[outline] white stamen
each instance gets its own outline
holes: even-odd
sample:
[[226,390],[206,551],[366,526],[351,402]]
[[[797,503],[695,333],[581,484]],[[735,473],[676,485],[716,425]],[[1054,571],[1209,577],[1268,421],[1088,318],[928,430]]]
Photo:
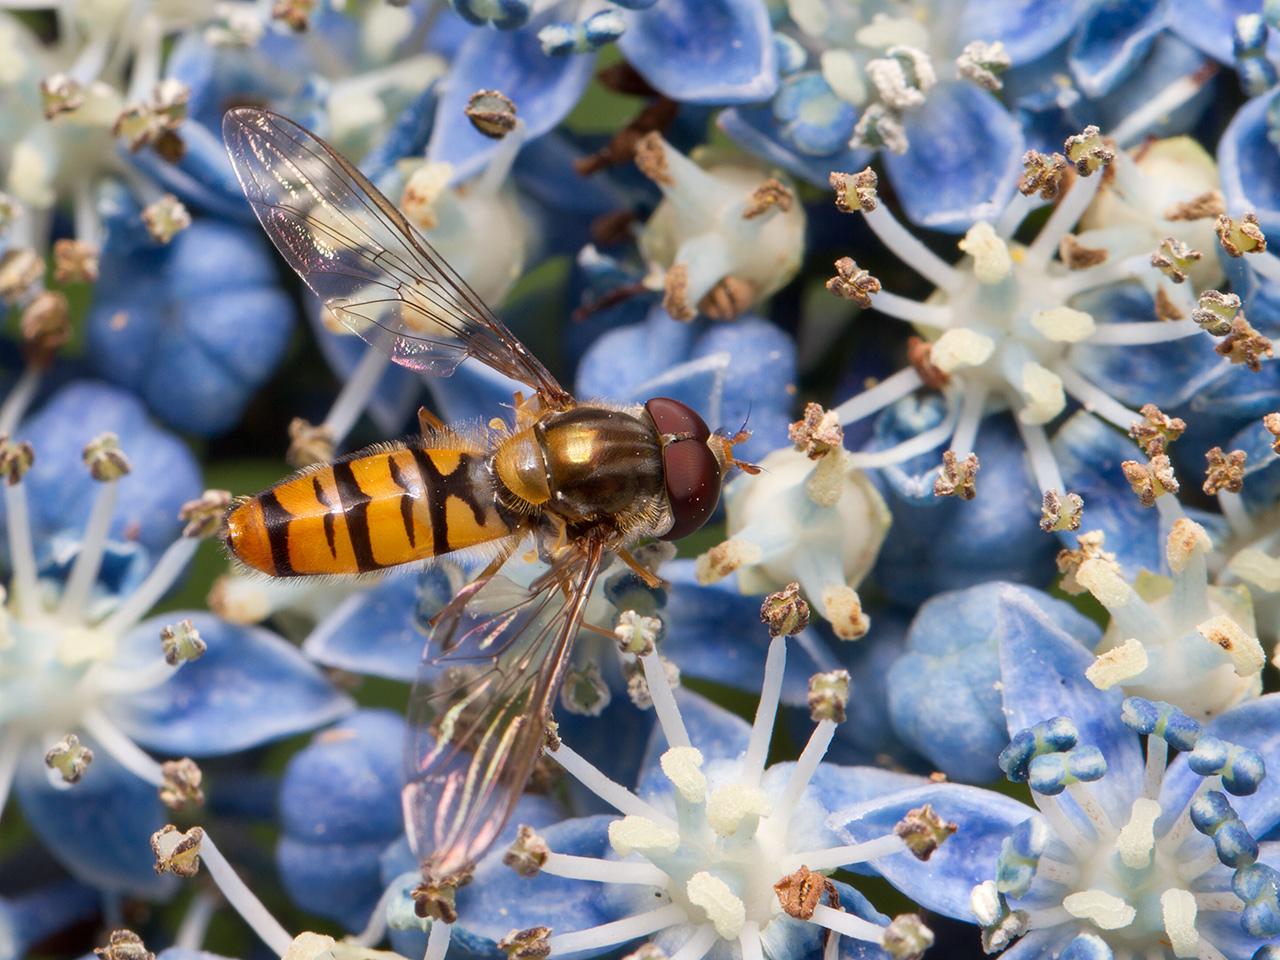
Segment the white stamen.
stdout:
[[1042,494],[1051,491],[1066,492],[1060,471],[1045,432],[1041,425],[1025,423],[1021,418],[1013,418],[1023,440],[1034,477]]
[[647,912],[579,931],[556,935],[549,938],[550,954],[554,956],[589,950],[599,951],[604,948],[646,936],[657,931],[683,923],[688,919],[683,908],[675,904],[668,904]]
[[146,99],[160,79],[161,59],[163,35],[161,22],[155,14],[148,14],[142,18],[140,23],[134,23],[131,28],[134,38],[134,57],[130,81],[125,98],[127,102],[134,103]]
[[427,947],[424,956],[424,960],[445,960],[451,938],[452,925],[434,919],[430,927]]
[[1110,613],[1117,632],[1123,636],[1136,638],[1145,646],[1160,643],[1163,621],[1123,578],[1116,567],[1104,560],[1091,559],[1082,563],[1076,574],[1076,578]]
[[702,927],[713,932],[712,941],[716,933],[725,940],[736,940],[745,922],[745,904],[722,879],[707,871],[700,871],[692,876],[685,886],[685,892],[690,902],[703,910],[712,927]]
[[1058,248],[1061,240],[1079,220],[1095,196],[1103,177],[1101,170],[1086,178],[1077,176],[1066,196],[1062,198],[1027,250],[1025,261],[1028,265],[1042,267]]
[[1116,844],[1123,862],[1132,869],[1142,869],[1149,865],[1155,844],[1154,835],[1154,825],[1161,812],[1159,804],[1153,799],[1141,797],[1133,801],[1129,820],[1118,834]]
[[742,960],[764,960],[762,941],[758,925],[753,921],[748,921],[744,925],[739,937],[742,954]]
[[1035,910],[1027,910],[1027,931],[1052,928],[1070,922],[1075,918],[1063,907],[1052,907]]
[[699,960],[707,954],[715,943],[718,935],[715,927],[709,924],[703,924],[697,928],[695,933],[673,955],[671,960]]
[[848,466],[859,469],[866,469],[889,466],[906,461],[934,449],[953,435],[958,416],[960,405],[952,401],[949,405],[947,417],[938,425],[907,440],[883,450],[858,452],[849,454],[845,461]]
[[887,209],[883,203],[879,203],[873,211],[865,214],[866,222],[877,236],[903,264],[910,267],[935,286],[950,293],[956,293],[964,283],[964,276],[936,254],[901,225]]
[[23,740],[21,733],[15,727],[6,731],[0,742],[0,814],[3,814],[11,787],[19,758]]
[[1094,846],[1092,840],[1085,837],[1063,810],[1055,797],[1032,791],[1032,799],[1056,835],[1079,859],[1083,859],[1089,855]]
[[1267,279],[1274,281],[1280,281],[1280,258],[1271,253],[1264,252],[1251,255],[1246,262],[1257,272]]
[[1103,890],[1092,889],[1070,893],[1062,901],[1063,908],[1071,915],[1079,919],[1088,920],[1100,929],[1108,931],[1122,929],[1130,925],[1136,917],[1136,909],[1124,900]]
[[1201,328],[1192,320],[1124,322],[1100,324],[1088,338],[1089,344],[1122,346],[1127,345],[1151,345],[1195,336],[1201,332]]
[[182,662],[171,666],[162,656],[158,656],[141,667],[126,669],[104,669],[93,674],[92,688],[100,693],[115,696],[134,694],[151,689],[168,681],[181,666]]
[[200,843],[199,853],[210,875],[227,901],[254,931],[263,942],[279,956],[283,956],[294,940],[241,879],[214,843],[207,831]]
[[490,158],[483,173],[476,182],[475,188],[481,195],[493,195],[498,193],[508,178],[517,156],[526,139],[527,128],[523,120],[517,117],[514,127],[506,133]]
[[1179,958],[1196,957],[1199,937],[1195,924],[1197,909],[1196,897],[1188,891],[1179,889],[1168,889],[1160,897],[1164,929],[1168,937],[1175,956]]
[[98,628],[104,632],[118,637],[133,628],[141,619],[166,593],[177,581],[196,552],[200,542],[197,538],[181,537],[169,546],[143,581],[124,601],[120,606],[107,617]]
[[384,373],[391,363],[391,355],[381,349],[371,348],[366,350],[355,368],[344,384],[323,422],[322,426],[330,435],[335,446],[340,446],[366,408]]
[[27,366],[5,398],[0,407],[0,434],[11,435],[16,428],[29,407],[41,380],[41,372],[33,366]]
[[648,862],[629,862],[563,854],[550,852],[540,871],[559,877],[605,883],[666,887],[670,879],[664,871]]
[[907,847],[902,839],[895,834],[888,835],[858,844],[803,852],[791,855],[786,859],[786,870],[781,872],[792,872],[802,864],[814,871],[834,870],[845,866],[863,863],[906,851]]
[[863,919],[851,913],[837,910],[820,903],[814,908],[812,922],[841,934],[861,941],[874,943],[878,945],[883,942],[884,929],[880,926]]
[[1065,886],[1077,886],[1080,882],[1080,872],[1075,866],[1055,860],[1047,856],[1041,856],[1036,873],[1048,881]]
[[1280,592],[1280,558],[1273,557],[1257,547],[1248,547],[1238,551],[1229,560],[1227,570],[1236,577],[1260,588],[1264,591],[1270,593]]
[[1168,756],[1168,744],[1163,738],[1155,736],[1147,737],[1144,782],[1144,796],[1153,800],[1158,797],[1167,766]]
[[1099,836],[1104,838],[1114,835],[1116,830],[1105,810],[1094,795],[1090,783],[1086,782],[1067,783],[1066,791],[1078,804],[1098,832]]
[[920,376],[914,367],[907,366],[879,383],[850,398],[832,410],[842,425],[848,425],[880,411],[920,387],[922,383]]
[[15,484],[3,483],[4,499],[8,521],[8,542],[10,562],[14,572],[12,585],[14,611],[21,616],[32,616],[36,614],[39,604],[39,594],[36,563],[31,532],[27,499],[24,485],[21,481]]
[[834,721],[824,720],[817,724],[809,740],[792,770],[786,786],[776,806],[774,815],[779,823],[785,824],[789,822],[795,807],[819,766],[829,747],[837,726]]
[[118,762],[137,777],[157,787],[163,786],[164,778],[161,765],[136,744],[102,713],[95,709],[89,709],[82,717],[82,725],[86,732]]
[[1252,530],[1253,524],[1244,505],[1241,495],[1227,490],[1220,490],[1217,496],[1220,507],[1224,516],[1227,520],[1233,534],[1239,537],[1247,537]]
[[1037,194],[1024,195],[1019,192],[1014,195],[1000,215],[996,224],[996,231],[998,235],[1007,240],[1011,238],[1021,224],[1032,211],[1045,205],[1045,201],[1039,198]]
[[763,770],[779,704],[786,663],[786,636],[780,636],[772,639],[768,650],[761,693],[742,765],[743,782],[757,784]]
[[970,387],[963,392],[960,414],[950,444],[950,449],[962,458],[974,452],[974,447],[982,419],[986,411],[987,389],[980,387]]
[[59,617],[65,620],[82,617],[93,585],[100,569],[119,492],[119,484],[117,480],[100,481],[80,548],[65,588],[58,611]]
[[952,325],[952,311],[947,307],[924,303],[881,289],[872,297],[872,308],[884,314],[907,322],[921,325],[936,329],[945,329]]
[[1215,891],[1211,892],[1202,892],[1194,894],[1195,903],[1198,910],[1205,912],[1221,912],[1238,913],[1243,911],[1245,904],[1236,894],[1230,891]]
[[640,658],[654,709],[668,744],[673,747],[686,747],[692,745],[674,697],[668,676],[659,656],[656,652]]
[[215,894],[207,890],[200,890],[192,898],[175,935],[173,946],[180,950],[201,951],[208,928],[219,902]]
[[631,815],[645,817],[653,821],[670,825],[670,821],[660,812],[631,791],[604,775],[593,765],[562,742],[558,749],[547,754],[585,787],[625,816]]
[[353,936],[351,940],[360,945],[366,947],[373,947],[382,941],[386,934],[387,928],[387,910],[390,903],[400,895],[401,891],[396,885],[389,885],[384,890],[371,912],[363,930]]
[[1099,388],[1083,378],[1069,364],[1060,364],[1054,368],[1068,393],[1082,404],[1085,409],[1099,416],[1126,432],[1133,423],[1143,419],[1138,414],[1112,398]]

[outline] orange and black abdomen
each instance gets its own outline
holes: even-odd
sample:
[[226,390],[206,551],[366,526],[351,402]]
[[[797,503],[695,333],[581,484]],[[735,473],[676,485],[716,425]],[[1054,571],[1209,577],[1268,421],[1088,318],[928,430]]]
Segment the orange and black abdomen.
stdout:
[[306,469],[254,497],[241,501],[227,514],[225,539],[233,555],[246,565],[276,577],[364,573],[432,557],[506,536],[513,531],[496,509],[487,454],[481,451],[429,447],[419,441],[407,444],[379,445],[337,462]]

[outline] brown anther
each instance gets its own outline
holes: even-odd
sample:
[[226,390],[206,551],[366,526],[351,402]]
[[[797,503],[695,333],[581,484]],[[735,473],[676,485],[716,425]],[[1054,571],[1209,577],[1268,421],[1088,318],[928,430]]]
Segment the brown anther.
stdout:
[[1226,208],[1224,198],[1221,192],[1217,190],[1212,190],[1201,194],[1189,200],[1176,203],[1165,210],[1163,218],[1170,221],[1189,221],[1214,217],[1215,218],[1225,213]]
[[1046,155],[1031,149],[1023,155],[1022,162],[1024,171],[1018,182],[1018,190],[1026,197],[1037,193],[1042,200],[1049,201],[1055,200],[1060,194],[1069,168],[1066,158],[1061,154],[1057,153]]
[[762,603],[760,610],[760,619],[766,625],[771,637],[793,636],[804,630],[808,625],[810,618],[810,607],[801,595],[798,582],[792,582],[781,590],[767,595]]
[[167,761],[161,765],[163,782],[158,791],[159,798],[166,807],[175,811],[179,811],[201,807],[205,799],[202,787],[203,774],[198,765],[188,757],[173,761]]
[[759,185],[752,193],[742,214],[743,219],[749,220],[757,218],[771,211],[787,212],[792,208],[795,198],[793,191],[776,178],[769,178]]
[[1080,527],[1084,505],[1083,500],[1079,495],[1069,492],[1062,496],[1055,490],[1048,490],[1043,493],[1040,529],[1045,532],[1075,531]]
[[956,824],[942,819],[933,809],[931,805],[926,803],[921,807],[910,810],[895,826],[894,833],[904,842],[911,854],[921,861],[928,861],[936,850],[959,829]]
[[664,284],[663,307],[672,318],[684,322],[691,322],[696,316],[696,312],[688,300],[688,266],[682,263],[674,263],[665,271]]
[[849,672],[841,669],[818,673],[810,677],[807,698],[811,720],[815,723],[826,721],[842,724],[847,718],[847,708],[851,686]]
[[520,825],[516,837],[504,855],[502,862],[523,877],[531,877],[538,874],[550,854],[550,850],[544,838],[528,825]]
[[177,518],[185,524],[181,536],[191,539],[210,537],[217,533],[231,502],[230,491],[211,489],[204,491],[200,497],[186,502],[180,508]]
[[483,135],[492,139],[502,139],[515,128],[518,122],[517,107],[509,97],[497,90],[479,90],[472,94],[464,110],[466,116],[476,130]]
[[892,960],[920,960],[934,941],[934,935],[917,914],[903,914],[895,917],[885,929],[881,945]]
[[[633,236],[637,216],[634,210],[619,210],[597,216],[590,224],[591,241],[598,247],[616,246],[628,242]],[[638,291],[633,288],[633,293],[644,291],[642,285]]]
[[872,168],[868,167],[857,173],[830,172],[829,182],[835,192],[835,205],[840,211],[850,213],[860,211],[864,213],[871,213],[876,209],[878,202],[878,177]]
[[69,238],[61,238],[54,242],[53,252],[55,281],[60,284],[97,282],[99,267],[98,251],[93,245]]
[[191,619],[184,619],[175,624],[168,624],[161,628],[160,633],[161,650],[167,664],[175,667],[180,664],[194,661],[202,657],[207,650],[207,645]]
[[962,460],[958,459],[954,451],[948,450],[943,453],[943,462],[934,484],[934,495],[938,497],[954,496],[964,500],[973,500],[976,495],[976,477],[980,464],[976,454],[971,453]]
[[35,285],[41,281],[45,273],[45,262],[34,249],[27,247],[11,247],[0,254],[0,300],[9,305],[15,305],[27,299]]
[[940,391],[950,383],[951,376],[933,364],[931,359],[932,343],[914,334],[908,338],[906,348],[906,360],[916,371],[924,385],[931,389]]
[[1176,494],[1180,489],[1167,454],[1160,454],[1153,457],[1146,463],[1131,460],[1122,462],[1121,467],[1123,474],[1144,508],[1153,506],[1157,498],[1167,493]]
[[676,118],[679,106],[677,102],[664,97],[660,97],[640,111],[623,129],[619,131],[601,148],[594,153],[574,160],[574,171],[582,176],[588,176],[605,169],[623,165],[636,159],[638,142],[646,135],[666,130]]
[[550,942],[551,928],[546,926],[536,926],[522,930],[512,930],[495,945],[508,956],[509,960],[544,960],[551,954]]
[[1174,321],[1184,319],[1186,315],[1182,309],[1169,296],[1164,287],[1160,286],[1156,290],[1154,301],[1154,310],[1157,321]]
[[1192,266],[1202,258],[1202,253],[1191,248],[1185,243],[1172,237],[1166,237],[1151,256],[1150,261],[1151,266],[1158,270],[1175,283],[1181,283],[1185,281]]
[[1227,358],[1234,364],[1244,364],[1254,373],[1260,372],[1262,360],[1273,356],[1273,344],[1268,338],[1253,328],[1243,313],[1238,313],[1232,321],[1230,330],[1214,348],[1217,353]]
[[82,459],[94,479],[103,482],[118,480],[132,471],[130,462],[121,448],[116,433],[106,432],[92,439],[82,450]]
[[156,873],[171,873],[183,878],[189,878],[196,875],[200,867],[199,853],[204,834],[201,827],[196,826],[185,832],[168,823],[160,830],[153,834],[150,841],[155,860],[154,868]]
[[836,276],[826,281],[825,288],[833,294],[842,298],[852,300],[864,309],[870,308],[873,296],[881,291],[881,282],[865,269],[860,268],[852,258],[843,257],[835,261]]
[[287,25],[293,31],[301,33],[308,29],[316,0],[274,0],[272,8],[272,18]]
[[75,734],[67,734],[47,751],[44,758],[45,765],[59,774],[63,782],[70,785],[78,784],[95,758],[92,750],[80,742]]
[[147,950],[142,940],[138,935],[127,929],[119,929],[111,932],[106,947],[94,948],[93,953],[104,960],[155,960],[155,954]]
[[1263,416],[1262,421],[1264,427],[1272,436],[1276,438],[1272,446],[1273,451],[1280,455],[1280,412],[1272,412]]
[[650,132],[640,137],[635,143],[634,152],[635,163],[642,174],[659,186],[673,186],[675,181],[671,174],[666,157],[667,144],[657,132]]
[[51,120],[60,115],[73,112],[85,104],[85,92],[80,82],[67,73],[55,73],[43,79],[40,84],[40,92],[45,120]]
[[1247,212],[1238,222],[1223,213],[1217,219],[1215,227],[1219,240],[1225,252],[1234,258],[1247,254],[1266,252],[1267,241],[1255,214]]
[[726,321],[735,319],[746,311],[756,299],[756,287],[753,282],[740,276],[729,275],[719,280],[698,303],[699,311],[712,320]]
[[784,912],[790,916],[802,920],[810,920],[820,902],[825,896],[830,906],[838,905],[838,893],[833,882],[825,876],[813,871],[802,865],[798,870],[781,878],[772,886]]
[[558,723],[549,712],[544,718],[543,735],[543,747],[546,751],[554,752],[560,748],[561,742],[558,731]]
[[24,353],[29,363],[43,369],[52,363],[59,349],[69,341],[71,332],[70,309],[67,297],[59,291],[44,290],[37,294],[25,307],[20,318],[20,331],[23,341]]
[[1229,453],[1223,451],[1222,447],[1216,446],[1206,452],[1205,457],[1207,462],[1206,477],[1202,488],[1205,493],[1212,496],[1223,490],[1233,493],[1241,492],[1244,481],[1244,471],[1247,455],[1244,450],[1234,450]]
[[1056,556],[1056,566],[1062,577],[1060,584],[1062,590],[1071,595],[1082,595],[1088,590],[1074,578],[1082,563],[1091,560],[1101,561],[1116,568],[1115,554],[1104,550],[1105,536],[1102,531],[1094,530],[1077,536],[1077,549],[1061,549]]
[[183,203],[174,194],[165,194],[142,209],[141,217],[148,232],[157,243],[169,244],[176,235],[190,226],[192,222],[191,215]]
[[468,867],[444,876],[436,876],[429,861],[424,866],[424,881],[411,891],[410,896],[413,900],[416,915],[422,918],[428,918],[446,923],[454,923],[457,919],[456,898],[457,890],[469,883],[473,875],[472,869]]
[[1074,234],[1068,233],[1063,236],[1059,244],[1059,255],[1062,262],[1071,270],[1080,270],[1090,268],[1104,263],[1108,258],[1108,250],[1103,247],[1095,248],[1087,247],[1080,243]]
[[1134,421],[1129,428],[1129,435],[1148,457],[1167,452],[1168,446],[1179,438],[1186,430],[1186,423],[1182,419],[1166,415],[1154,404],[1149,403],[1142,406],[1139,411],[1144,419],[1140,421]]
[[843,429],[835,412],[824,408],[819,404],[811,402],[806,404],[802,418],[788,425],[788,438],[797,450],[803,452],[811,460],[821,459],[834,450],[843,448]]
[[34,451],[32,445],[27,441],[15,442],[6,435],[0,435],[0,477],[10,486],[19,483],[34,463]]
[[1087,177],[1113,162],[1115,154],[1111,144],[1102,137],[1099,128],[1094,125],[1088,125],[1080,134],[1068,137],[1064,144],[1064,153],[1068,161],[1074,165],[1077,173],[1082,177]]
[[166,161],[173,162],[182,158],[185,148],[176,130],[185,118],[191,91],[186,84],[174,78],[164,78],[156,85],[150,101],[128,105],[119,115],[113,127],[113,135],[123,139],[132,153],[151,145]]
[[1198,306],[1192,313],[1192,319],[1209,334],[1220,337],[1228,334],[1232,328],[1232,323],[1241,309],[1241,299],[1236,295],[1211,289],[1201,292],[1198,298]]
[[288,428],[290,443],[287,454],[287,462],[296,467],[303,467],[332,460],[335,453],[335,446],[332,431],[322,424],[315,425],[302,418],[295,417],[290,423]]

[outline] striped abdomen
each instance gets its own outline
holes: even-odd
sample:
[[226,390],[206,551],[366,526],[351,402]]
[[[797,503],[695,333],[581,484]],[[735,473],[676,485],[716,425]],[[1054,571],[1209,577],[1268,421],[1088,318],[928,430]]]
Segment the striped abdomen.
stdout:
[[380,445],[333,464],[310,468],[235,506],[227,516],[225,536],[229,549],[244,564],[274,576],[362,573],[419,560],[506,536],[512,531],[496,511],[485,452],[426,447],[421,440],[411,444]]

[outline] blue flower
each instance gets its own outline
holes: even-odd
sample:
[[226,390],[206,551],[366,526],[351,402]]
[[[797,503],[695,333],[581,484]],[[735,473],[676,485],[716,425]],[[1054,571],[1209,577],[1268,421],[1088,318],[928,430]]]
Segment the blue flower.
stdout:
[[1169,704],[1097,689],[1084,678],[1090,654],[1068,636],[1030,621],[1000,638],[1001,706],[1010,741],[998,760],[1009,780],[1029,784],[1034,807],[998,793],[945,783],[851,806],[829,821],[849,843],[873,838],[906,809],[925,803],[962,826],[956,837],[925,865],[888,857],[874,865],[890,882],[929,909],[981,926],[984,949],[997,953],[1018,939],[1017,953],[1108,957],[1123,950],[1163,956],[1210,950],[1243,960],[1280,931],[1275,869],[1267,863],[1271,851],[1255,841],[1274,828],[1278,808],[1264,768],[1277,760],[1273,721],[1280,699],[1272,695],[1234,708],[1204,726]]
[[73,882],[64,882],[40,887],[20,895],[0,898],[0,960],[17,960],[28,955],[32,948],[57,932],[76,923],[91,918],[99,909],[99,895],[90,889]]
[[87,322],[86,341],[92,365],[104,376],[139,393],[162,420],[180,429],[203,435],[223,434],[237,423],[252,395],[275,369],[292,333],[294,309],[289,296],[280,288],[268,247],[256,228],[200,218],[165,245],[156,245],[133,226],[139,208],[121,191],[108,218],[108,238],[102,254],[101,277]]
[[[123,487],[134,474],[128,448],[108,432],[85,443],[82,455],[95,492],[80,489],[80,499],[92,501],[82,535],[60,547],[38,540],[26,489],[40,490],[39,454],[29,442],[5,441],[0,451],[5,481],[3,490],[12,577],[0,618],[0,677],[0,804],[12,787],[32,828],[74,876],[107,890],[156,897],[170,890],[169,878],[156,875],[146,840],[164,824],[163,797],[175,797],[182,783],[199,789],[199,772],[189,760],[163,767],[142,748],[184,758],[227,754],[325,723],[349,709],[349,703],[287,643],[263,630],[238,628],[196,611],[143,620],[183,573],[200,540],[215,532],[228,495],[211,492],[174,510],[186,527],[152,564],[140,557],[126,577],[113,570],[111,533]],[[109,401],[76,408],[77,426],[63,425],[61,443],[76,443],[79,429],[90,429],[117,414]],[[163,446],[148,428],[125,433],[125,442],[137,437],[143,469]],[[142,504],[151,509],[173,489],[163,480]],[[115,391],[88,385],[63,392],[100,393],[111,399]],[[142,417],[133,400],[123,406],[135,425]],[[55,462],[59,443],[48,443]],[[59,532],[69,533],[65,514]]]

